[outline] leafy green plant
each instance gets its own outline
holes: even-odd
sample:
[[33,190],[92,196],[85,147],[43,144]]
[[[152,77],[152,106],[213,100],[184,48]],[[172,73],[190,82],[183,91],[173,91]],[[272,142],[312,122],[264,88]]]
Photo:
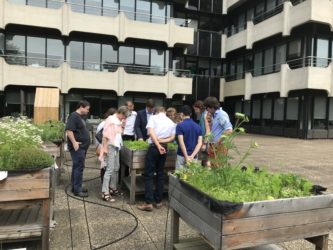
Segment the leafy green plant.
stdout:
[[43,141],[48,141],[50,142],[59,141],[63,140],[65,127],[64,123],[60,121],[51,120],[36,126],[42,131],[41,136],[41,137]]
[[[124,141],[124,146],[131,150],[147,150],[149,145],[148,142],[144,141]],[[177,145],[176,145],[173,143],[168,143],[168,150],[177,150]]]

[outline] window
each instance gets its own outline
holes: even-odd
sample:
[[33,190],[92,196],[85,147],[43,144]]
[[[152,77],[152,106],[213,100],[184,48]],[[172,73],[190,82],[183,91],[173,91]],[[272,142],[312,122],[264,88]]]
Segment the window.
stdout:
[[326,98],[324,97],[315,97],[314,100],[313,122],[313,127],[316,129],[326,129],[327,125],[326,127]]
[[299,39],[300,40],[296,40],[289,43],[289,51],[288,56],[290,59],[295,58],[301,57],[301,40]]
[[9,3],[16,4],[20,4],[25,5],[26,4],[26,0],[8,0]]
[[276,0],[267,0],[266,6],[266,10],[267,12],[273,10],[276,6]]
[[283,98],[278,98],[274,100],[274,115],[273,119],[276,121],[283,121],[284,119],[284,103],[285,103]]
[[7,55],[6,59],[7,63],[12,64],[19,64],[24,65],[26,64],[25,51],[25,36],[17,35],[11,35],[7,34],[6,37],[6,49],[5,54]]
[[333,98],[329,98],[329,129],[332,129],[333,127]]
[[102,44],[102,63],[103,71],[110,71],[112,72],[116,70],[118,66],[114,65],[117,63],[117,51],[110,45]]
[[120,48],[119,46],[119,63],[128,64],[133,64],[133,58],[134,48],[130,47],[121,46]]
[[286,127],[295,128],[297,128],[298,116],[298,97],[290,97],[292,98],[287,98],[287,105],[286,122]]
[[222,12],[222,0],[213,0],[213,12],[216,13],[217,13],[221,14]]
[[134,15],[135,9],[134,10],[135,5],[135,1],[131,0],[124,0],[120,1],[120,10],[124,12],[125,12],[126,17],[130,19],[134,19]]
[[116,16],[118,15],[119,1],[120,0],[103,0],[103,10],[102,15],[107,16]]
[[265,125],[269,125],[271,124],[272,114],[272,99],[264,99],[263,102],[263,112],[262,117],[265,123]]
[[240,100],[236,101],[235,106],[235,112],[243,113],[242,112],[242,102],[243,101]]
[[61,8],[64,2],[60,0],[47,0],[47,8],[50,8],[57,9]]
[[254,10],[255,9],[251,8],[247,10],[247,13],[246,17],[247,21],[252,21],[254,16]]
[[28,0],[27,4],[32,6],[43,7],[45,8],[46,6],[46,0]]
[[30,65],[38,67],[39,66],[45,66],[45,57],[46,59],[45,52],[46,40],[45,38],[35,37],[27,37],[27,64]]
[[67,0],[67,1],[71,6],[71,10],[75,12],[84,13],[84,0]]
[[70,64],[72,68],[83,69],[83,42],[71,41],[69,45],[70,54],[69,52],[69,54]]
[[99,71],[100,69],[100,61],[101,45],[96,43],[92,43],[86,42],[84,44],[84,69],[91,70]]
[[5,37],[3,33],[0,33],[0,55],[3,55],[4,53],[4,47],[5,39],[4,41]]
[[261,51],[256,53],[255,52],[254,59],[254,76],[258,76],[262,74],[262,53]]
[[189,0],[188,3],[188,9],[194,10],[198,10],[198,6],[199,2],[198,0]]
[[252,119],[261,119],[260,111],[261,109],[261,100],[259,99],[254,99],[253,101],[253,105],[252,109],[253,107],[252,114]]
[[264,53],[265,53],[264,56],[264,64],[265,64],[263,69],[264,73],[265,74],[272,73],[273,71],[273,69],[274,65],[273,67],[274,62],[273,64],[274,54],[274,49],[272,48],[268,49],[266,49]]
[[216,76],[218,77],[222,76],[222,62],[219,60],[213,60],[215,61],[211,61],[211,71],[210,75],[212,76]]
[[206,12],[211,12],[211,10],[212,0],[200,0],[200,10]]
[[251,117],[251,102],[249,101],[245,101],[244,104],[244,114],[249,117]]
[[161,74],[164,70],[164,51],[161,50],[151,49],[151,73],[156,74]]
[[240,57],[237,61],[237,66],[236,79],[242,79],[243,77],[244,70],[243,69],[243,59],[241,58]]
[[[153,1],[152,4],[152,22],[155,23],[166,23],[166,21],[167,21],[165,17],[166,13],[165,12],[166,8],[165,3],[164,3],[160,1]],[[169,5],[168,5],[169,7],[171,6]],[[170,16],[170,13],[169,14]]]
[[101,15],[102,1],[103,0],[85,0],[85,13],[90,14],[97,15]]
[[281,69],[281,64],[284,64],[286,61],[286,45],[284,44],[282,45],[280,45],[276,47],[276,60],[275,71],[280,71]]
[[[149,66],[149,49],[141,48],[135,48],[135,63],[136,65],[140,65],[139,67],[136,67],[139,72],[144,72],[142,73],[149,71],[148,67],[146,66]],[[140,67],[141,65],[144,66],[145,67]]]
[[141,21],[151,22],[150,21],[150,0],[137,0],[136,5],[136,20]]
[[200,31],[199,34],[199,55],[202,56],[210,56],[210,48],[211,46],[210,41],[211,33],[209,32]]
[[221,35],[219,33],[213,32],[212,33],[212,43],[211,47],[212,51],[211,55],[212,57],[221,58]]
[[316,53],[316,57],[314,60],[315,66],[320,67],[327,67],[329,62],[329,41],[328,39],[324,39],[318,38],[317,40]]
[[48,38],[47,41],[47,67],[59,67],[64,60],[64,46],[61,40]]

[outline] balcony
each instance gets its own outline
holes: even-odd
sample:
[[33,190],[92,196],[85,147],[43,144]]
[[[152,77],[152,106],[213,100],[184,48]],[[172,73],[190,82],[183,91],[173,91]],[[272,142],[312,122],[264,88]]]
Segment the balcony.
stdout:
[[[323,63],[323,59],[309,57],[297,62],[288,62],[288,64],[282,64],[280,72],[253,77],[251,73],[245,73],[245,79],[241,79],[232,81],[226,83],[224,79],[221,82],[221,98],[233,96],[244,96],[246,100],[250,100],[253,94],[269,93],[274,92],[279,92],[281,97],[287,97],[290,90],[307,89],[327,90],[328,96],[333,96],[333,64],[331,61],[326,68]],[[299,65],[298,63],[302,63],[305,67],[298,67],[294,69],[291,69],[292,66]],[[330,62],[327,58],[325,62]]]
[[169,71],[165,74],[158,73],[154,74],[134,74],[126,72],[124,67],[118,67],[114,72],[82,70],[71,68],[69,63],[65,62],[61,63],[59,67],[55,68],[38,67],[37,64],[29,66],[15,65],[7,64],[4,58],[0,57],[0,86],[0,91],[4,90],[6,86],[11,85],[36,86],[43,87],[56,87],[60,89],[62,93],[66,93],[73,88],[87,89],[114,90],[119,96],[123,96],[125,92],[129,91],[140,92],[148,92],[161,93],[165,94],[167,98],[172,98],[174,94],[192,94],[192,78],[185,77],[183,73],[177,72],[181,77],[176,76],[174,72]]
[[275,15],[260,22],[256,24],[252,21],[246,23],[246,29],[242,30],[228,38],[227,35],[222,35],[225,37],[221,40],[226,40],[226,44],[223,46],[224,52],[221,54],[224,54],[242,47],[246,47],[246,49],[251,49],[254,43],[280,33],[284,36],[289,36],[293,28],[310,21],[325,23],[329,25],[333,30],[333,2],[330,0],[321,0],[319,5],[317,0],[308,0],[293,6],[290,1],[284,2],[282,11]]
[[113,17],[109,16],[99,16],[73,12],[69,3],[64,3],[60,9],[53,9],[16,4],[12,4],[4,0],[0,2],[0,28],[4,29],[7,24],[15,24],[32,26],[55,29],[60,31],[62,35],[67,36],[73,31],[101,34],[115,36],[120,42],[124,42],[128,38],[133,38],[160,41],[165,42],[169,47],[173,47],[177,44],[182,45],[192,45],[194,37],[194,29],[192,28],[177,26],[173,18],[168,19],[167,24],[153,23],[133,20],[128,18],[124,12],[119,12],[117,16]]
[[234,6],[237,2],[237,5],[241,3],[241,2],[245,2],[245,0],[224,0],[223,3],[223,14],[227,14],[227,12],[230,7],[234,7]]

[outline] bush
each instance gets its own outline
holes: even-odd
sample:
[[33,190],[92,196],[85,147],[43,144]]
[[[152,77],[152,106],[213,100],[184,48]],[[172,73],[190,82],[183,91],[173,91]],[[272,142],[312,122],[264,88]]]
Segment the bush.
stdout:
[[63,122],[59,121],[50,120],[37,126],[42,131],[41,133],[41,137],[43,141],[53,142],[60,141],[62,140],[64,136],[64,132],[65,126]]

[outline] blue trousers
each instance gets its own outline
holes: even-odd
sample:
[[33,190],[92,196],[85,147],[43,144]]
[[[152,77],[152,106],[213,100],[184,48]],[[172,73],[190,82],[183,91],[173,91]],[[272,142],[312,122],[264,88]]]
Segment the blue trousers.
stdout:
[[77,151],[73,150],[70,151],[71,156],[72,160],[72,169],[71,180],[72,190],[75,192],[73,193],[78,193],[82,191],[82,187],[83,171],[85,166],[86,150],[79,148]]
[[[162,201],[164,182],[164,167],[166,159],[166,154],[161,155],[158,150],[156,146],[150,145],[147,152],[146,159],[145,169],[144,173],[145,187],[145,203],[151,204],[155,202],[158,203]],[[156,190],[155,195],[153,189],[153,180],[155,171],[156,173]]]

